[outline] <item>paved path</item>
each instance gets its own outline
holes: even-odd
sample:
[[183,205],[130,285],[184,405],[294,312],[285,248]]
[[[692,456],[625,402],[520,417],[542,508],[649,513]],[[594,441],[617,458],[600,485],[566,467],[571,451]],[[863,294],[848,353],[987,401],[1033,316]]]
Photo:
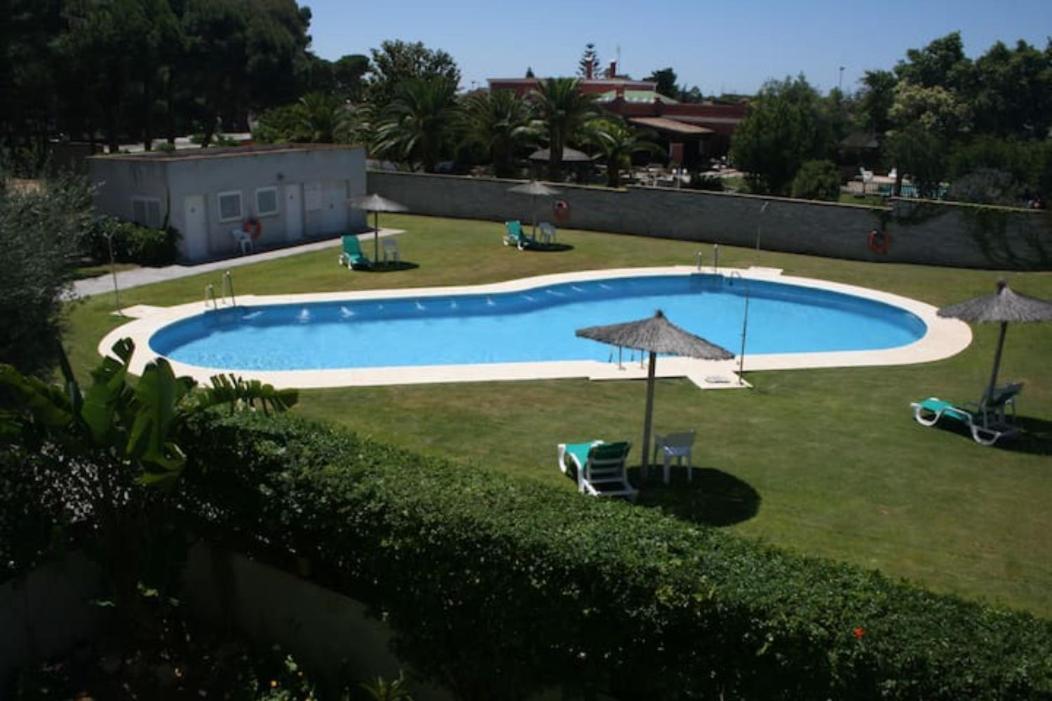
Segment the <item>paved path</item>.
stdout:
[[[303,253],[337,247],[339,243],[339,239],[329,239],[305,244],[191,266],[175,265],[158,268],[138,268],[117,273],[117,282],[120,290],[181,278],[218,270],[223,270],[296,255]],[[113,281],[111,273],[99,277],[75,281],[73,288],[72,297],[84,297],[113,292]],[[381,237],[402,233],[402,230],[381,228],[380,233]],[[358,235],[364,244],[371,237],[372,233]]]

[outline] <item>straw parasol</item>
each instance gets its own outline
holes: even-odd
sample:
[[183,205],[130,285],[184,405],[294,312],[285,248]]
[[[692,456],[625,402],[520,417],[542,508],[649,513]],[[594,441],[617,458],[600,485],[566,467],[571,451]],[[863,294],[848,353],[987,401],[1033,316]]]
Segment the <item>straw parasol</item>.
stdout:
[[374,262],[378,260],[379,256],[378,251],[378,234],[379,230],[378,221],[378,216],[379,212],[400,212],[408,210],[405,206],[374,193],[367,195],[356,197],[351,200],[354,207],[374,213]]
[[939,309],[937,313],[941,317],[954,318],[969,322],[982,323],[1000,323],[1000,329],[993,367],[989,384],[983,396],[984,401],[993,395],[999,370],[1004,342],[1008,323],[1027,323],[1045,321],[1052,321],[1052,302],[1031,297],[1014,292],[1008,286],[1006,281],[999,280],[995,293],[962,302]]
[[532,180],[527,183],[509,188],[509,192],[520,194],[526,194],[531,196],[532,212],[532,236],[536,238],[537,215],[536,206],[536,198],[539,196],[554,196],[560,192],[536,180]]
[[[564,147],[563,150],[561,162],[566,163],[576,163],[591,162],[594,158],[585,153],[575,149]],[[533,161],[548,162],[550,159],[550,149],[545,148],[537,150],[530,154],[529,160]]]
[[628,348],[649,352],[649,359],[643,441],[643,453],[641,474],[645,477],[649,459],[654,389],[655,385],[656,357],[658,353],[698,358],[708,360],[728,360],[734,357],[733,353],[696,335],[692,334],[669,322],[661,310],[657,310],[653,317],[637,321],[611,325],[589,327],[577,330],[576,336]]

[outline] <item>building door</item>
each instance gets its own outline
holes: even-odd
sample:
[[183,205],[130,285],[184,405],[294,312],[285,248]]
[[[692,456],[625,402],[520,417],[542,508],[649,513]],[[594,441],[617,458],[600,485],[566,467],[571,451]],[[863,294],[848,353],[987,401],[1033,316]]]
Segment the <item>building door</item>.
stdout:
[[297,241],[303,239],[304,229],[303,204],[300,183],[286,184],[284,188],[285,208],[285,232],[287,241]]
[[189,195],[184,198],[184,230],[182,231],[183,251],[186,257],[191,260],[201,260],[209,257],[207,229],[207,215],[204,195]]
[[329,235],[345,232],[347,225],[348,206],[346,182],[341,180],[323,181],[322,186],[322,233]]

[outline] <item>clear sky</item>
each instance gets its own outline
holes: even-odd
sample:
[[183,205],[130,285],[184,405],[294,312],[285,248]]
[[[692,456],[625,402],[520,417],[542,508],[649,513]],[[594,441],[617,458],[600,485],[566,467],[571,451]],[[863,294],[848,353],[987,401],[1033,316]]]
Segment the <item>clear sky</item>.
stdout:
[[603,65],[621,54],[620,71],[640,79],[659,67],[673,66],[681,83],[699,86],[705,94],[755,91],[765,80],[802,72],[822,91],[836,86],[843,65],[843,88],[852,90],[865,69],[892,68],[908,48],[920,48],[933,39],[959,29],[969,56],[976,57],[999,39],[1011,45],[1021,38],[1043,49],[1052,30],[1052,0],[871,0],[867,2],[812,0],[652,0],[648,2],[608,0],[535,0],[506,2],[474,0],[298,0],[312,9],[313,51],[330,60],[349,53],[364,53],[389,38],[420,42],[449,52],[461,68],[463,88],[484,84],[488,77],[522,77],[529,65],[538,76],[574,74],[585,43],[595,42]]

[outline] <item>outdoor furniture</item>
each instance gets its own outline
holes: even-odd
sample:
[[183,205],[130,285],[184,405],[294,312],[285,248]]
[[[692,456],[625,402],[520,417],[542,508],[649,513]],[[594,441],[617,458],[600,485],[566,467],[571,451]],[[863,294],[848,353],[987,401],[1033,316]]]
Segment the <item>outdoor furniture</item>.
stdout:
[[359,241],[357,235],[345,235],[341,236],[343,250],[339,257],[339,264],[346,266],[350,270],[357,268],[366,268],[371,266],[371,261],[361,252]]
[[606,443],[600,440],[582,443],[566,443],[558,445],[558,458],[560,470],[565,474],[571,462],[575,469],[579,492],[595,496],[622,496],[634,501],[639,492],[628,482],[626,463],[631,446],[629,442]]
[[968,403],[959,406],[936,397],[930,397],[919,402],[911,403],[916,421],[925,426],[933,426],[944,417],[966,425],[970,430],[974,440],[984,446],[994,445],[999,439],[1012,437],[1018,434],[1019,430],[1014,424],[1015,408],[1015,399],[1023,387],[1022,383],[1014,383],[997,389],[977,404]]
[[656,435],[652,463],[657,465],[659,453],[663,458],[663,482],[668,485],[670,481],[670,465],[674,459],[677,465],[682,466],[684,458],[686,459],[687,475],[688,482],[692,477],[692,448],[695,438],[695,431]]
[[520,251],[530,247],[536,242],[522,231],[521,223],[517,220],[505,221],[505,226],[506,232],[503,240],[504,246],[516,246]]
[[396,239],[392,237],[383,238],[383,261],[385,265],[391,262],[396,263],[400,263],[400,253]]
[[235,229],[231,229],[230,234],[234,239],[236,243],[240,248],[241,255],[254,252],[254,246],[251,236],[245,231],[239,228]]
[[539,238],[545,243],[549,244],[555,242],[557,232],[556,227],[551,223],[546,221],[540,223],[539,226],[540,233]]

